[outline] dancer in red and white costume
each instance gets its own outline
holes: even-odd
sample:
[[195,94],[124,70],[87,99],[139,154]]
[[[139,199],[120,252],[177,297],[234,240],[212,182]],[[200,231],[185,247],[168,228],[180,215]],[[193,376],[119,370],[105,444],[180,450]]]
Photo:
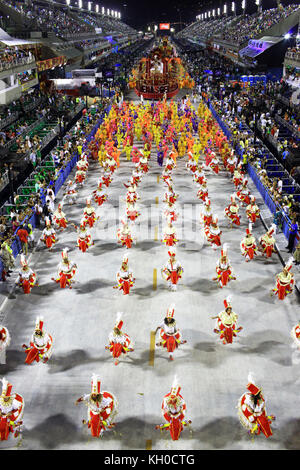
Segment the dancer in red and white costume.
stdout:
[[57,210],[54,212],[53,217],[54,221],[57,225],[59,229],[63,230],[67,228],[67,223],[68,223],[64,212],[62,210],[62,203],[59,203],[58,206]]
[[244,177],[241,188],[237,191],[236,195],[242,204],[242,205],[244,204],[249,205],[250,203],[250,191],[247,186],[248,184],[248,179]]
[[107,194],[103,194],[102,184],[103,184],[101,180],[100,182],[99,180],[97,189],[93,191],[94,202],[95,201],[100,207],[107,199]]
[[79,170],[85,172],[88,170],[88,166],[89,166],[87,159],[88,158],[84,155],[86,154],[82,154],[76,164],[77,170]]
[[174,152],[172,151],[170,151],[165,163],[165,167],[166,171],[173,171],[176,167],[175,161],[171,157],[170,155]]
[[292,328],[291,332],[291,336],[293,340],[293,346],[298,349],[299,353],[300,351],[300,321]]
[[246,262],[248,262],[252,260],[257,253],[256,252],[257,249],[256,240],[252,233],[252,225],[250,222],[249,225],[247,229],[246,230],[246,235],[242,240],[240,244],[241,253],[245,258]]
[[290,272],[294,261],[293,257],[291,257],[286,264],[283,269],[280,273],[276,275],[276,285],[274,289],[272,289],[271,294],[276,295],[277,295],[279,300],[284,300],[286,296],[292,293],[293,292],[294,284],[294,277],[293,273]]
[[233,149],[232,152],[228,159],[227,158],[226,166],[227,172],[228,170],[230,174],[233,175],[237,164],[237,159],[235,155]]
[[54,229],[51,224],[49,217],[45,217],[45,223],[46,225],[42,233],[42,237],[39,239],[43,242],[44,242],[49,251],[52,251],[54,244],[55,246],[56,240],[56,234]]
[[117,167],[117,163],[113,157],[107,153],[106,156],[107,157],[103,164],[104,169],[110,171],[112,175],[114,173]]
[[211,208],[211,201],[207,198],[206,197],[202,213],[201,214],[201,221],[203,222],[204,226],[209,226],[212,222],[213,216]]
[[101,381],[99,376],[93,374],[91,385],[91,393],[81,396],[75,403],[76,405],[82,402],[85,403],[88,409],[87,416],[87,420],[82,420],[83,424],[86,424],[91,431],[92,437],[102,437],[105,430],[115,427],[115,420],[118,410],[118,403],[116,397],[111,393],[105,391],[101,392]]
[[239,209],[239,207],[237,203],[236,204],[235,194],[232,194],[231,197],[231,203],[225,208],[224,213],[227,218],[228,218],[231,228],[232,228],[233,224],[237,225],[238,227],[240,224],[240,216],[238,215]]
[[137,192],[136,191],[136,187],[135,185],[133,186],[129,186],[126,195],[126,202],[132,203],[136,203],[139,198],[139,196]]
[[233,182],[235,186],[236,190],[237,190],[240,185],[241,185],[244,178],[244,173],[241,171],[242,165],[241,161],[237,166],[234,172],[233,177]]
[[167,204],[175,204],[176,201],[178,196],[174,191],[173,186],[174,185],[170,184],[169,183],[167,191],[166,190],[165,195],[164,202]]
[[263,255],[269,258],[272,256],[272,253],[277,253],[276,249],[275,248],[275,239],[273,235],[276,230],[276,225],[272,224],[269,230],[264,235],[260,237],[259,242],[260,247]]
[[131,230],[128,223],[126,221],[122,220],[121,221],[122,226],[117,230],[117,234],[118,242],[122,244],[122,246],[126,246],[127,249],[131,248],[132,244],[134,240]]
[[190,152],[188,152],[188,154],[191,158],[187,161],[186,165],[186,169],[193,174],[194,173],[197,171],[197,163],[192,153]]
[[200,187],[197,193],[197,197],[204,202],[208,197],[208,192],[207,183],[205,179],[202,184],[199,185]]
[[44,363],[48,362],[52,354],[53,343],[53,339],[51,335],[45,332],[43,328],[44,324],[44,320],[43,317],[37,317],[36,322],[35,329],[30,342],[30,346],[22,345],[23,349],[25,349],[26,357],[25,364],[32,364],[34,361],[39,362],[40,360]]
[[213,158],[210,163],[209,166],[214,173],[217,174],[219,173],[220,169],[219,164],[219,160],[217,156],[216,157],[216,153],[213,157]]
[[195,183],[201,185],[205,182],[207,182],[204,171],[203,170],[204,165],[199,163],[197,170],[194,172],[193,177]]
[[104,171],[104,173],[102,177],[103,184],[108,188],[112,181],[112,174],[109,170],[105,170],[107,171]]
[[123,326],[122,312],[118,312],[116,321],[115,326],[113,330],[109,335],[109,345],[105,347],[110,351],[112,355],[115,360],[115,365],[119,365],[119,359],[123,353],[125,356],[129,352],[134,351],[133,347],[133,343],[130,338],[127,334],[121,331]]
[[4,352],[9,345],[10,344],[11,338],[8,329],[2,325],[0,325],[0,354]]
[[211,247],[216,251],[217,247],[221,246],[221,241],[220,237],[222,233],[218,225],[218,217],[217,215],[213,215],[211,224],[204,227],[204,232],[207,240],[211,245]]
[[73,205],[76,201],[77,195],[77,189],[76,191],[77,186],[75,182],[71,180],[68,180],[65,194],[65,198],[68,200],[69,204]]
[[178,383],[176,376],[175,378],[170,392],[164,396],[161,408],[163,417],[167,423],[155,427],[158,429],[164,430],[169,429],[172,440],[178,440],[182,431],[184,427],[190,424],[191,420],[185,421],[186,408],[186,404],[181,394],[180,395],[181,388]]
[[174,351],[178,348],[180,344],[184,344],[187,342],[182,340],[182,336],[180,331],[177,327],[174,315],[175,304],[171,304],[168,309],[167,314],[165,318],[163,323],[155,330],[155,336],[159,330],[160,341],[155,346],[161,346],[167,349],[169,357],[172,362],[174,360],[173,355]]
[[77,245],[78,249],[84,253],[87,251],[90,246],[94,245],[91,235],[88,230],[86,226],[86,222],[85,219],[82,219],[80,225],[77,230]]
[[34,285],[37,285],[37,277],[35,272],[30,268],[26,259],[24,255],[22,253],[20,257],[21,268],[19,271],[19,275],[17,279],[16,280],[16,285],[23,288],[24,295],[25,294],[29,294]]
[[266,438],[270,437],[273,433],[270,424],[276,418],[272,415],[268,416],[266,412],[265,401],[261,389],[255,383],[251,374],[249,374],[248,379],[247,392],[241,396],[238,402],[238,416],[243,427],[247,429],[250,435],[258,435],[262,432]]
[[68,248],[64,248],[62,252],[62,260],[59,264],[58,269],[58,274],[56,279],[52,278],[52,280],[58,283],[60,283],[60,287],[63,288],[68,287],[72,290],[72,285],[71,285],[74,281],[73,279],[75,275],[77,269],[77,265],[74,263],[70,261],[68,254],[69,249]]
[[0,441],[8,440],[9,434],[13,433],[14,437],[18,437],[21,431],[22,419],[25,405],[23,397],[17,393],[12,393],[12,385],[4,377],[2,380],[2,392],[0,398]]
[[178,241],[176,237],[176,233],[175,229],[172,224],[171,216],[170,216],[168,217],[167,218],[167,225],[164,229],[163,237],[162,242],[166,244],[167,247],[175,246]]
[[227,254],[228,246],[228,244],[224,243],[223,248],[221,251],[221,255],[219,260],[217,261],[216,268],[217,277],[212,279],[218,282],[220,287],[221,288],[222,288],[227,285],[230,280],[236,280],[233,270],[230,264],[230,261]]
[[83,169],[78,169],[75,174],[75,181],[77,185],[83,186],[84,183],[86,178],[86,171],[81,170]]
[[171,291],[176,291],[178,282],[181,279],[183,271],[183,268],[180,262],[176,260],[176,253],[174,249],[168,251],[169,259],[165,265],[163,267],[161,271],[162,276],[165,281],[168,282],[168,286]]
[[257,218],[259,218],[260,214],[260,210],[256,203],[255,202],[255,197],[251,195],[250,198],[250,203],[246,208],[246,214],[248,219],[251,223],[255,223]]
[[215,327],[214,332],[218,334],[221,341],[225,344],[231,344],[233,341],[233,337],[236,337],[238,332],[242,331],[242,327],[237,328],[236,324],[238,319],[238,315],[232,310],[231,301],[231,297],[229,296],[224,300],[224,304],[225,310],[221,311],[218,316],[212,318],[216,318],[216,323]]
[[142,171],[144,174],[148,172],[149,170],[149,166],[147,157],[142,154],[142,151],[141,154],[140,159],[138,164],[140,171]]
[[177,221],[178,216],[178,212],[176,210],[175,204],[173,204],[169,201],[166,203],[167,207],[163,213],[164,215],[167,219],[167,221],[169,217],[172,223],[176,221]]
[[140,212],[138,211],[138,207],[135,202],[126,202],[126,212],[127,218],[131,220],[131,221],[135,221],[140,215]]
[[96,212],[94,207],[91,204],[91,199],[89,196],[86,200],[86,208],[85,206],[83,217],[85,221],[85,225],[87,225],[88,224],[90,228],[92,228],[97,220],[100,218],[96,216]]
[[131,287],[134,285],[135,279],[133,276],[133,273],[129,271],[128,260],[128,256],[124,255],[120,271],[118,271],[116,276],[117,278],[118,285],[113,287],[120,289],[118,290],[123,290],[123,294],[125,295],[129,295]]

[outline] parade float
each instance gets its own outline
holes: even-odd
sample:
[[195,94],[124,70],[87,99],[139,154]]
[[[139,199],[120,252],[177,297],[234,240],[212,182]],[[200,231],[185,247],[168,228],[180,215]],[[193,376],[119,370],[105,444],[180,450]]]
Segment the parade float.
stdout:
[[182,87],[193,88],[194,82],[185,70],[180,59],[176,54],[176,50],[169,42],[167,38],[163,38],[150,52],[148,56],[141,59],[137,67],[132,70],[131,76],[129,82],[130,88],[134,89],[138,96],[142,95],[144,99],[158,100],[164,98],[169,99],[176,95]]

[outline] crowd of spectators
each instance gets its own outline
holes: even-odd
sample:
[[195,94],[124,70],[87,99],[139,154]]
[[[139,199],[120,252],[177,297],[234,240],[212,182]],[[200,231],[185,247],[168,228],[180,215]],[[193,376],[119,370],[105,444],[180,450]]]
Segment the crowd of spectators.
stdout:
[[235,16],[216,18],[217,19],[211,18],[199,21],[188,26],[177,34],[177,38],[194,37],[204,38],[213,37],[228,41],[237,44],[243,44],[249,40],[257,37],[262,33],[289,16],[299,8],[299,4],[293,4],[288,6],[284,6],[280,5],[279,7],[260,11],[252,14],[246,14]]
[[[58,178],[62,170],[64,170],[78,149],[84,144],[86,136],[90,133],[93,127],[100,116],[100,111],[97,107],[94,113],[89,110],[64,137],[62,144],[55,149],[49,156],[54,161],[53,165],[41,166],[37,167],[32,177],[35,182],[35,191],[27,197],[26,204],[21,199],[19,194],[15,194],[14,199],[10,214],[6,214],[2,213],[0,217],[0,256],[5,268],[5,273],[8,273],[14,266],[14,260],[12,254],[11,246],[14,240],[19,239],[22,245],[25,254],[27,254],[28,245],[27,241],[31,240],[31,248],[35,245],[31,226],[28,221],[30,217],[34,214],[36,215],[37,227],[46,216],[52,218],[52,214],[51,205],[47,196],[47,189],[54,188],[56,179]],[[60,158],[53,158],[57,154]],[[24,229],[27,234],[24,234]],[[43,203],[45,197],[45,203]]]
[[0,50],[0,71],[5,69],[10,68],[15,65],[19,65],[25,63],[29,63],[35,60],[35,58],[31,51],[27,51],[16,47],[5,47]]

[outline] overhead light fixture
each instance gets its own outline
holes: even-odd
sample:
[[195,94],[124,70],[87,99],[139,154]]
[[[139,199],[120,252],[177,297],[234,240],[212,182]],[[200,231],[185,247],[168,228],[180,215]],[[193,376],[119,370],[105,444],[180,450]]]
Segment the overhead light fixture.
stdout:
[[99,14],[99,5],[97,4],[95,8],[97,14],[98,12]]
[[88,10],[90,11],[92,6],[90,1],[89,3],[88,1]]
[[289,39],[291,36],[291,34],[290,33],[286,33],[284,36],[285,39]]
[[101,10],[103,15],[105,14],[105,8],[103,6]]
[[235,10],[235,2],[232,2],[232,6],[231,9],[233,13]]
[[78,3],[79,8],[82,8],[82,0],[79,0]]
[[227,6],[228,5],[224,4],[224,11],[223,9],[225,15],[227,12]]

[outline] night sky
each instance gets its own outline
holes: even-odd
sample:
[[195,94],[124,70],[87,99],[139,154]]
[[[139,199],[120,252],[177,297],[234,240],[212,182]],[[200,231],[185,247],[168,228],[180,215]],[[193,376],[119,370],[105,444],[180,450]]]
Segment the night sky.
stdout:
[[[151,23],[168,22],[182,22],[188,24],[196,20],[196,15],[209,10],[220,7],[222,11],[225,2],[227,4],[227,8],[230,9],[232,0],[170,0],[122,0],[119,2],[106,2],[107,6],[121,11],[124,22],[139,30],[144,30],[147,25]],[[258,10],[255,4],[255,0],[246,0],[246,12],[252,13]],[[276,0],[262,0],[263,9],[268,8],[273,8],[277,6]],[[237,14],[242,13],[241,4],[243,0],[235,0]],[[297,3],[296,1],[282,0],[283,5],[293,3]],[[176,30],[182,29],[178,24]]]

